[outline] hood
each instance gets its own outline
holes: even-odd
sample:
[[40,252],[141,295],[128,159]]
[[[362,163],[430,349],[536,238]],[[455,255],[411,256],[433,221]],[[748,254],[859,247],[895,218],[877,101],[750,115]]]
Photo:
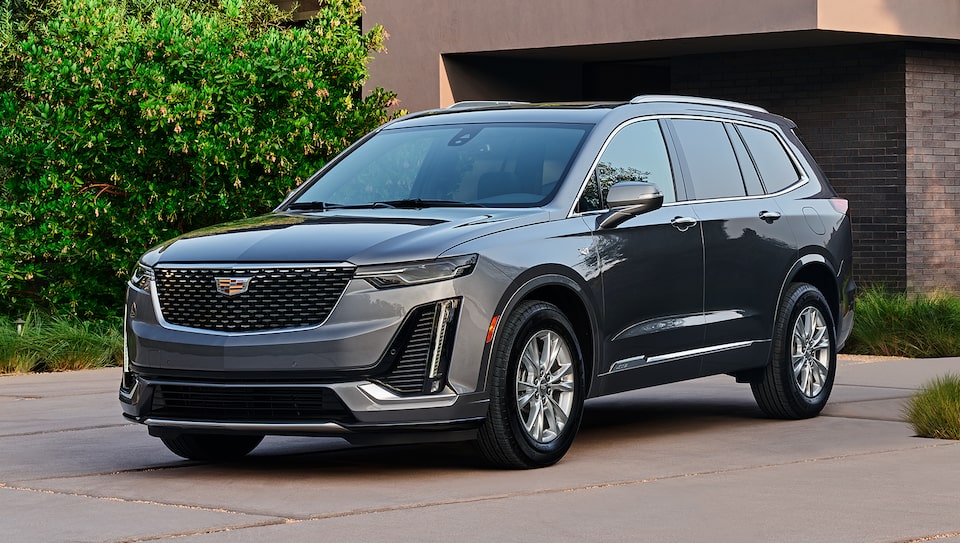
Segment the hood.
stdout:
[[549,213],[541,209],[431,208],[412,210],[392,209],[338,210],[315,213],[273,213],[258,217],[236,221],[191,232],[151,249],[142,259],[147,266],[162,263],[219,263],[348,262],[358,265],[431,259],[464,242],[502,230],[548,220]]

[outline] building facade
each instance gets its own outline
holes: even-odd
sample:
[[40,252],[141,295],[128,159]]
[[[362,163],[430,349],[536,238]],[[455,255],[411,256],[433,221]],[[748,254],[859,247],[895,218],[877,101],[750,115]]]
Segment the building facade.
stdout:
[[622,100],[646,93],[687,94],[749,102],[794,119],[804,140],[841,195],[850,200],[855,236],[854,274],[861,285],[880,284],[896,290],[919,292],[944,289],[960,292],[960,116],[960,0],[554,0],[365,0],[364,27],[382,24],[390,35],[386,50],[372,60],[370,85],[397,91],[401,107],[412,111],[449,105],[457,101],[500,99],[543,101]]

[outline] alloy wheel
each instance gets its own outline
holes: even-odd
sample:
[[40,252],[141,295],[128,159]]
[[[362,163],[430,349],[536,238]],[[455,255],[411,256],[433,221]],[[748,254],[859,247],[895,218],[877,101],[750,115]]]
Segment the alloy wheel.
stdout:
[[791,353],[794,381],[801,393],[808,398],[814,398],[820,394],[828,378],[831,353],[830,336],[826,321],[820,311],[816,307],[808,306],[803,309],[796,320],[794,327]]
[[516,401],[521,424],[526,434],[536,442],[543,444],[549,443],[560,436],[571,414],[575,394],[573,357],[567,342],[557,333],[551,330],[541,330],[533,335],[525,345],[520,357],[516,380]]

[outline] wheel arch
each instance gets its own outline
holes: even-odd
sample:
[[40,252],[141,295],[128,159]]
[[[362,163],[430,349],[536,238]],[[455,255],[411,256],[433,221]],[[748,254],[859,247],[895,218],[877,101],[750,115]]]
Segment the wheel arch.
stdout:
[[540,268],[528,270],[515,280],[497,306],[498,321],[487,349],[485,383],[489,383],[489,369],[492,365],[493,347],[500,338],[501,331],[500,324],[521,302],[533,300],[554,304],[567,318],[573,326],[583,359],[586,397],[590,397],[590,390],[593,383],[594,368],[599,356],[599,343],[596,339],[598,334],[598,326],[595,308],[589,288],[583,280],[568,270],[555,266],[544,269]]
[[823,255],[816,253],[811,253],[803,256],[795,263],[783,284],[778,299],[778,305],[783,298],[784,294],[791,284],[801,282],[810,284],[817,288],[827,301],[831,314],[835,331],[838,335],[841,318],[841,295],[835,268]]

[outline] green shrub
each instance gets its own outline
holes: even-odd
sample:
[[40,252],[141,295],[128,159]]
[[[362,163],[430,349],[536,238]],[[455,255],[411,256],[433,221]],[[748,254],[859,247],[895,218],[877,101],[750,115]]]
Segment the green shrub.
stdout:
[[945,439],[960,440],[960,376],[949,374],[929,383],[911,398],[906,409],[906,415],[918,436]]
[[281,28],[290,17],[265,0],[2,0],[6,16],[0,18],[0,227],[0,313],[17,314],[34,305],[54,312],[99,317],[118,314],[125,276],[139,253],[163,240],[195,228],[267,211],[343,147],[386,120],[395,96],[379,88],[361,97],[369,53],[381,47],[384,34],[379,27],[363,35],[357,27],[362,8],[359,0],[324,1],[317,17],[302,28]]
[[913,296],[891,293],[879,288],[869,288],[858,294],[853,332],[844,352],[852,353],[910,357],[940,357],[960,355],[960,298],[947,292]]
[[62,371],[113,366],[122,364],[122,343],[121,324],[118,318],[93,323],[60,317],[42,318],[34,312],[27,316],[19,334],[15,322],[8,318],[0,318],[0,373],[21,373],[35,371]]

